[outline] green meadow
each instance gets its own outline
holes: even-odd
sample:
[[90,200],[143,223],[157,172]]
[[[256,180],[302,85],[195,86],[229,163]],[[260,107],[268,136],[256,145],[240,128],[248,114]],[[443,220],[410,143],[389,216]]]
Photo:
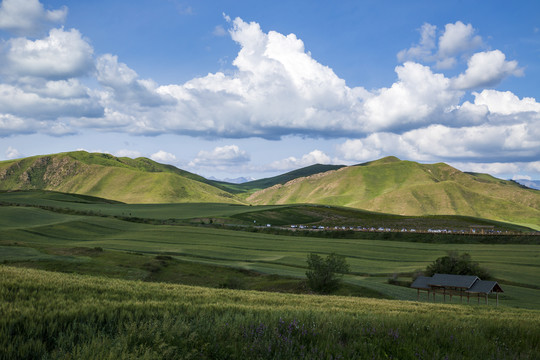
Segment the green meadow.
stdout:
[[[384,297],[406,300],[416,299],[416,292],[411,289],[388,284],[388,277],[397,277],[407,281],[415,271],[423,269],[434,260],[450,251],[467,252],[483,266],[490,270],[496,280],[505,285],[518,287],[520,292],[505,292],[500,300],[508,306],[540,309],[540,245],[536,243],[529,244],[481,243],[467,242],[463,235],[460,243],[410,242],[403,238],[398,241],[363,238],[360,232],[353,238],[333,238],[310,236],[296,236],[291,232],[279,235],[242,228],[240,232],[225,226],[208,226],[210,220],[253,222],[252,218],[263,223],[281,217],[309,222],[321,218],[320,211],[331,211],[335,220],[338,212],[344,216],[342,208],[310,207],[308,212],[292,211],[296,208],[274,206],[256,207],[227,204],[130,205],[106,202],[100,199],[45,192],[1,193],[0,201],[12,203],[17,202],[28,206],[0,206],[0,244],[3,250],[0,254],[0,262],[43,269],[98,274],[104,265],[105,258],[116,252],[136,256],[151,257],[166,255],[177,261],[238,269],[263,274],[289,277],[300,279],[305,277],[307,253],[313,252],[324,255],[334,252],[346,257],[352,269],[344,280],[349,284],[372,290]],[[132,272],[139,275],[130,278],[142,279],[157,278],[156,273],[164,272],[164,267],[153,271],[136,265]],[[66,249],[99,248],[104,252],[87,256],[76,252],[62,259],[57,257],[69,253]],[[153,219],[177,219],[181,225],[154,224],[142,221],[146,217]],[[120,268],[130,267],[107,260],[110,274],[125,274]],[[372,221],[396,218],[368,212]],[[121,220],[126,216],[137,217],[137,222]],[[443,218],[443,224],[448,224],[449,218]],[[349,212],[345,218],[349,220],[353,217]],[[454,222],[465,221],[458,217]],[[480,219],[467,219],[476,222]]]
[[283,294],[154,283],[15,268],[3,265],[0,270],[0,352],[4,359],[272,359],[470,359],[481,357],[488,359],[535,359],[539,353],[540,311],[507,307],[471,306],[349,297]]
[[[305,237],[298,232],[271,233],[252,224],[283,223],[365,222],[396,224],[407,222],[429,226],[466,226],[480,223],[481,219],[462,217],[404,217],[324,206],[246,206],[231,204],[124,204],[86,196],[38,191],[0,193],[0,352],[2,359],[32,359],[36,358],[259,359],[301,358],[312,359],[388,358],[411,359],[466,359],[474,357],[532,359],[540,352],[540,245],[534,241],[527,243],[479,243],[472,237],[462,236],[460,243],[444,240],[444,234],[429,242],[367,238],[357,234],[353,237],[324,237],[314,232]],[[388,280],[395,277],[405,282],[410,280],[411,275],[450,251],[467,252],[493,275],[505,292],[499,296],[499,307],[491,297],[488,305],[472,297],[470,304],[455,297],[444,304],[440,295],[434,303],[406,286],[391,285]],[[306,258],[311,251],[325,256],[333,252],[345,256],[352,270],[344,279],[344,286],[333,296],[312,295],[305,284]],[[487,222],[496,227],[513,231],[526,230],[510,224]]]

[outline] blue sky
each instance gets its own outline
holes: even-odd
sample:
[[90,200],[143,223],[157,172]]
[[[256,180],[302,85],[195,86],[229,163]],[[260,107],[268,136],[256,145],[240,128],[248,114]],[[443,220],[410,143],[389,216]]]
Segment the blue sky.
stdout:
[[539,1],[339,1],[259,1],[121,0],[71,1],[2,0],[0,8],[0,160],[81,149],[131,157],[144,156],[207,176],[230,178],[242,176],[266,177],[316,163],[355,164],[391,155],[404,159],[428,163],[443,161],[465,171],[486,172],[502,178],[540,178],[540,18]]

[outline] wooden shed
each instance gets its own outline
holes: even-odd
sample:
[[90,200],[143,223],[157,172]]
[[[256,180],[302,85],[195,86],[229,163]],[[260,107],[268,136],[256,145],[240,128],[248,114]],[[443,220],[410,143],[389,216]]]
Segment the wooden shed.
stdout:
[[485,299],[486,304],[488,304],[489,295],[495,293],[496,295],[496,303],[498,306],[498,294],[504,292],[498,283],[494,281],[490,281],[482,280],[475,276],[465,275],[441,274],[436,274],[431,277],[419,276],[411,285],[411,287],[417,289],[418,301],[420,298],[420,291],[426,291],[429,299],[432,293],[434,302],[436,294],[442,294],[445,302],[448,295],[451,301],[453,296],[459,295],[462,302],[465,295],[469,304],[471,295],[477,297],[479,302],[482,295]]

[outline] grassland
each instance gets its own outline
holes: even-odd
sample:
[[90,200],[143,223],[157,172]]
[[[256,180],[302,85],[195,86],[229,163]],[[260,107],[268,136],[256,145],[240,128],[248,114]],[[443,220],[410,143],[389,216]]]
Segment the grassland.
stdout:
[[472,174],[464,173],[445,164],[423,164],[390,158],[293,180],[283,185],[278,185],[258,191],[246,198],[252,204],[284,204],[307,203],[350,207],[373,211],[407,215],[464,215],[509,222],[540,229],[540,191],[524,188],[515,183],[494,178],[485,174]]
[[[516,286],[519,291],[506,292],[500,299],[508,306],[540,309],[539,245],[532,244],[430,243],[365,239],[361,238],[327,238],[290,236],[230,230],[215,227],[160,225],[142,222],[136,223],[102,215],[109,212],[113,214],[130,212],[139,216],[179,217],[189,222],[189,216],[206,219],[240,216],[248,217],[241,221],[251,222],[254,215],[268,214],[261,221],[277,217],[281,208],[281,216],[294,220],[301,220],[292,209],[273,206],[262,208],[224,204],[218,206],[211,204],[197,204],[190,209],[188,205],[149,205],[131,206],[106,202],[101,199],[54,193],[19,192],[1,194],[0,199],[14,201],[18,198],[21,203],[48,206],[55,205],[57,210],[72,206],[82,212],[73,215],[27,206],[0,206],[0,246],[4,246],[0,254],[0,260],[12,265],[145,280],[181,282],[187,279],[173,276],[175,269],[182,273],[181,265],[162,266],[154,257],[165,255],[177,261],[210,266],[221,266],[264,274],[292,277],[298,279],[304,277],[306,255],[312,251],[325,255],[334,252],[346,256],[353,273],[345,278],[346,282],[374,292],[371,296],[410,300],[417,298],[414,290],[387,284],[387,278],[396,274],[406,278],[417,269],[421,269],[448,251],[467,252],[483,266],[487,267],[503,286]],[[237,277],[245,288],[271,289],[276,284],[254,285],[253,279],[237,274],[227,274],[208,284],[215,287]],[[89,249],[100,248],[105,251],[96,254],[72,249]],[[283,288],[302,286],[291,282]],[[132,258],[122,260],[117,253]],[[344,214],[344,209],[338,208],[335,213]],[[376,219],[385,216],[369,213]],[[328,208],[309,207],[317,211]],[[83,211],[93,210],[91,217]],[[191,284],[204,284],[193,280]]]
[[411,359],[465,359],[482,358],[513,359],[534,359],[539,353],[540,314],[537,310],[435,304],[346,297],[278,294],[172,285],[57,273],[0,266],[0,352],[5,359],[63,358],[90,359],[247,359],[381,359],[388,358]]
[[172,166],[160,164],[145,158],[132,159],[128,158],[118,158],[107,154],[91,153],[80,151],[27,158],[0,162],[0,190],[12,190],[27,189],[50,190],[94,196],[130,203],[168,203],[191,202],[202,202],[243,203],[243,201],[200,176],[176,168]]
[[[328,238],[255,232],[256,228],[241,226],[241,232],[219,224],[288,223],[372,223],[459,226],[482,223],[480,219],[463,217],[403,217],[328,206],[246,206],[234,204],[125,204],[88,196],[43,191],[0,192],[0,359],[60,358],[65,359],[293,359],[445,359],[491,358],[496,359],[534,359],[540,352],[540,244],[477,243],[464,235],[464,243],[437,241],[431,243],[353,238]],[[505,291],[499,298],[499,307],[482,303],[461,304],[459,298],[447,303],[418,301],[416,290],[389,284],[387,280],[395,274],[406,281],[415,270],[422,268],[449,251],[467,252],[483,266],[489,269]],[[306,256],[311,252],[325,255],[333,252],[345,256],[352,269],[336,296],[315,296],[305,286]],[[512,225],[486,221],[499,229],[526,230]]]
[[145,158],[120,158],[105,154],[77,151],[0,162],[0,190],[49,190],[101,197],[131,204],[204,203],[219,203],[265,205],[286,204],[317,204],[352,208],[410,216],[443,215],[459,215],[507,222],[540,230],[540,191],[525,188],[514,182],[497,179],[486,174],[464,173],[445,164],[420,164],[391,157],[355,166],[314,165],[274,177],[241,184],[234,184],[212,181],[169,165],[160,164]]

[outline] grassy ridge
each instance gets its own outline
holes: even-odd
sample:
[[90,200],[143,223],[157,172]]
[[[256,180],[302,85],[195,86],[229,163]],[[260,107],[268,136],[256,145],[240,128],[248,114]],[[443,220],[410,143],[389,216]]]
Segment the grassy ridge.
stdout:
[[89,195],[130,203],[167,203],[190,202],[208,202],[241,203],[235,196],[210,184],[207,180],[199,176],[176,168],[172,166],[162,165],[145,158],[132,159],[126,158],[119,158],[106,154],[95,154],[84,152],[72,152],[0,162],[0,190],[37,189],[53,190],[62,192]]
[[52,358],[103,359],[135,358],[154,359],[242,359],[249,358],[266,359],[289,358],[324,359],[353,359],[392,358],[407,359],[430,358],[474,359],[480,354],[485,358],[534,358],[539,352],[540,312],[507,308],[477,307],[362,299],[275,294],[158,284],[54,273],[0,266],[0,342],[0,351],[4,359]]
[[513,182],[497,179],[490,176],[464,173],[445,164],[420,164],[413,162],[384,159],[363,165],[343,168],[336,171],[294,180],[284,185],[279,185],[253,193],[247,200],[256,204],[283,204],[308,203],[344,206],[388,213],[414,215],[464,215],[517,223],[540,229],[540,191],[524,188]]

